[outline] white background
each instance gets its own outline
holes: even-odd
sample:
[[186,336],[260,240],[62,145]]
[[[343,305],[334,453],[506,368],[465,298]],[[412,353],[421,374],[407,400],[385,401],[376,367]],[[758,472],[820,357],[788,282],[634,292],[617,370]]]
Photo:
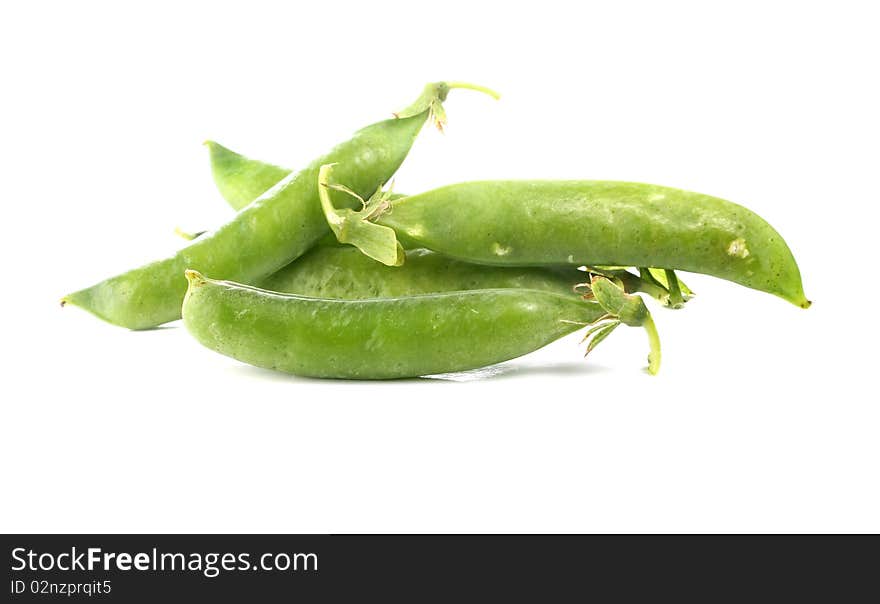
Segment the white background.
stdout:
[[[292,3],[6,3],[0,11],[0,164],[2,172],[3,346],[0,531],[86,532],[658,531],[879,531],[877,353],[878,83],[876,21],[869,2],[567,3],[375,2]],[[627,179],[683,187],[738,201],[760,213],[781,231],[798,258],[812,306],[807,312],[767,295],[701,276],[686,277],[700,295],[683,311],[654,310],[664,345],[664,366],[656,378],[643,372],[646,343],[640,330],[619,330],[585,362],[576,336],[503,366],[446,380],[428,379],[375,383],[305,380],[251,368],[202,348],[178,325],[138,334],[104,324],[77,309],[57,306],[61,295],[170,252],[180,245],[171,230],[218,225],[232,217],[212,184],[203,140],[210,137],[248,155],[296,168],[359,128],[410,102],[425,82],[445,78],[477,82],[502,91],[499,103],[463,90],[449,95],[447,135],[426,129],[397,178],[399,191],[417,191],[460,180],[510,177]]]

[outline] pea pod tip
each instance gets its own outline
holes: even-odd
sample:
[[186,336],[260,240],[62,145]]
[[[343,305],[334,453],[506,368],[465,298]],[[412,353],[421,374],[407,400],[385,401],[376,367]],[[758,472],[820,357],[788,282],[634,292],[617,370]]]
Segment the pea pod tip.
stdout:
[[81,307],[90,310],[88,306],[88,290],[80,290],[63,296],[60,300],[60,306],[63,308],[69,305]]
[[191,269],[186,269],[184,273],[190,287],[196,287],[205,284],[207,280],[201,273],[195,270]]

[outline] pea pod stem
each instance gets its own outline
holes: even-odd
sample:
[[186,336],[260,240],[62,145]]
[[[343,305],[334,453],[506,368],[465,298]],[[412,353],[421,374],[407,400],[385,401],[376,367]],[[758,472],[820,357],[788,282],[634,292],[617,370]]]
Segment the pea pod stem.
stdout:
[[642,280],[655,286],[663,289],[668,293],[668,289],[663,285],[659,281],[652,273],[649,268],[645,267],[639,267],[638,269],[639,275]]
[[649,338],[648,371],[651,375],[655,375],[659,372],[661,361],[661,345],[658,331],[650,313],[646,318],[643,326],[647,333]]
[[465,82],[455,81],[447,82],[449,89],[466,89],[484,93],[496,100],[500,99],[502,95],[496,91],[487,87]]
[[[654,296],[663,303],[667,308],[678,309],[682,308],[690,296],[685,296],[684,293],[686,287],[678,278],[674,270],[668,269],[659,270],[646,267],[642,267],[638,269],[640,278],[643,283],[649,284],[646,290],[641,290],[651,295],[653,291],[662,290],[663,296]],[[690,295],[690,289],[686,290]]]
[[[647,270],[662,286],[668,288],[668,281],[665,269],[661,269],[648,267]],[[685,302],[695,295],[693,291],[687,286],[687,284],[676,275],[676,278],[684,300]]]
[[451,89],[466,89],[486,94],[496,100],[500,99],[500,94],[486,87],[463,82],[436,82],[427,85],[419,98],[409,106],[393,114],[397,118],[407,118],[428,111],[428,119],[434,123],[438,130],[443,131],[446,125],[446,115],[442,104]]
[[669,303],[672,308],[680,308],[684,305],[684,301],[677,277],[674,271],[669,269],[665,269],[665,273],[667,278],[669,293]]

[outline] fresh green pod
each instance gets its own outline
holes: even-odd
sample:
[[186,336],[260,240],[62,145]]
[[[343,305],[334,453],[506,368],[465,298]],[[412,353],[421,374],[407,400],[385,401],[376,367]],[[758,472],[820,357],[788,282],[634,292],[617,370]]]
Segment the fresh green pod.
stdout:
[[[289,169],[249,158],[233,151],[214,141],[209,140],[204,142],[209,150],[210,162],[215,184],[222,196],[232,208],[237,211],[245,207],[272,187],[291,172]],[[446,118],[442,103],[451,89],[469,89],[489,95],[497,100],[500,96],[497,92],[485,87],[462,82],[438,82],[427,86],[420,97],[408,107],[394,113],[395,118],[406,118],[426,114],[442,132],[446,122]]]
[[[711,196],[656,185],[605,181],[489,181],[455,184],[355,212],[333,208],[333,200],[322,200],[329,223],[341,242],[352,243],[377,260],[390,265],[398,263],[397,238],[407,246],[427,248],[464,261],[493,265],[518,266],[631,266],[681,270],[707,274],[776,295],[806,309],[810,304],[803,291],[799,269],[785,241],[766,221],[742,206]],[[318,177],[327,182],[327,169]],[[348,184],[334,175],[333,182]]]
[[586,278],[586,274],[571,267],[557,270],[527,267],[504,267],[482,266],[455,260],[427,250],[410,250],[406,252],[406,263],[400,267],[389,267],[368,258],[352,246],[320,245],[256,285],[261,288],[273,291],[322,298],[355,299],[397,297],[463,290],[513,288],[539,290],[574,296],[573,286]]
[[210,349],[252,365],[310,377],[358,379],[386,379],[411,377],[479,368],[524,355],[608,315],[600,304],[546,291],[515,289],[495,289],[442,293],[409,297],[356,300],[321,299],[273,292],[229,282],[209,279],[188,269],[189,288],[183,303],[183,324],[198,341]]
[[[471,264],[459,262],[443,256],[432,256],[424,249],[407,255],[408,270],[392,271],[355,253],[347,254],[339,250],[321,249],[313,254],[308,254],[283,268],[273,277],[251,284],[275,291],[319,297],[356,299],[375,296],[401,296],[461,289],[485,289],[495,287],[522,287],[526,289],[556,289],[562,282],[567,290],[586,276],[581,272],[576,273],[569,267],[561,267],[550,272],[546,268],[538,272],[517,267],[476,268]],[[213,141],[207,141],[214,181],[220,193],[233,208],[237,209],[259,195],[289,173],[287,169],[247,157]],[[658,276],[662,283],[649,274],[646,279],[621,269],[604,270],[591,266],[592,271],[614,277],[627,292],[645,292],[670,306],[670,293],[665,284],[665,274],[661,270]],[[203,233],[187,234],[177,230],[179,234],[190,241]],[[387,197],[393,201],[407,196],[391,192]],[[337,242],[332,233],[327,233],[330,242]]]
[[[316,184],[319,166],[331,162],[340,162],[340,171],[353,191],[368,196],[390,178],[404,160],[426,119],[436,115],[450,88],[463,86],[441,83],[428,85],[413,107],[422,109],[407,112],[405,117],[398,117],[367,126],[298,173],[291,173],[238,213],[233,220],[216,231],[198,238],[171,257],[127,272],[66,296],[61,302],[74,304],[113,324],[134,329],[149,328],[180,318],[180,306],[187,288],[183,273],[186,268],[197,268],[215,275],[246,282],[259,281],[281,268],[311,248],[328,230],[320,208]],[[337,201],[343,204],[354,203],[349,195],[340,195]]]
[[237,211],[242,209],[263,194],[288,175],[292,171],[267,163],[250,159],[229,149],[218,143],[209,140],[204,143],[209,150],[210,161],[215,184],[222,196],[233,209]]

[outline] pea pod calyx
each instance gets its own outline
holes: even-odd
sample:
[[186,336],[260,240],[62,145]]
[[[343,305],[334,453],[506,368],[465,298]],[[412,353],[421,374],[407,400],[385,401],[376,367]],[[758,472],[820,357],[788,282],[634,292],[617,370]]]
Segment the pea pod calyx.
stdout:
[[[326,164],[319,169],[318,188],[320,202],[331,230],[336,236],[340,243],[351,243],[370,257],[388,266],[401,266],[405,259],[405,253],[393,229],[373,223],[371,219],[387,209],[389,203],[387,194],[380,189],[368,202],[343,185],[330,183],[330,177],[334,164]],[[357,211],[346,208],[339,209],[335,208],[329,194],[329,190],[336,190],[354,197],[361,203],[361,209]]]
[[594,348],[621,324],[633,327],[643,327],[648,334],[650,350],[648,356],[648,372],[655,376],[659,370],[661,361],[661,350],[659,337],[653,319],[642,298],[636,295],[627,294],[623,289],[604,276],[594,274],[590,283],[591,293],[584,298],[593,298],[606,310],[608,314],[596,320],[585,335],[583,341],[592,338],[588,344],[586,354],[590,353]]

